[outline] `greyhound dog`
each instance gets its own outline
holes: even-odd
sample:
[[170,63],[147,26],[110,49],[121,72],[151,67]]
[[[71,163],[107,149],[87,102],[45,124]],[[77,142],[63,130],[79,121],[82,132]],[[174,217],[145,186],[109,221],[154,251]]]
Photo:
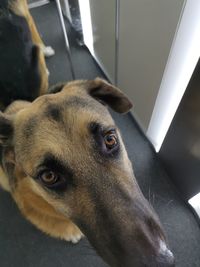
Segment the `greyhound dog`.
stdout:
[[103,259],[112,267],[153,267],[157,266],[164,267],[174,266],[174,260],[173,255],[169,249],[161,225],[157,216],[142,194],[137,183],[119,131],[109,113],[107,106],[119,113],[124,113],[129,111],[132,105],[128,98],[118,89],[100,78],[93,80],[81,80],[57,85],[52,89],[50,94],[42,95],[32,102],[20,101],[13,102],[0,117],[1,167],[0,183],[5,190],[9,191],[24,216],[38,228],[51,236],[76,243],[85,235]]
[[30,14],[26,0],[0,0],[0,53],[1,57],[0,64],[0,109],[2,110],[14,100],[19,99],[29,100],[31,101],[40,95],[46,93],[48,86],[48,72],[45,61],[44,55],[49,56],[53,55],[55,51],[50,47],[45,47],[39,35],[33,20]]

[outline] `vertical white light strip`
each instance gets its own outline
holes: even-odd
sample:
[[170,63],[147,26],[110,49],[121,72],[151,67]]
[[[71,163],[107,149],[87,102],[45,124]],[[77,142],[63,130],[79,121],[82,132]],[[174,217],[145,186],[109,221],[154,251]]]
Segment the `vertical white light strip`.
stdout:
[[190,205],[194,208],[198,216],[200,217],[200,193],[199,193],[193,197],[188,201]]
[[92,25],[91,17],[90,2],[89,0],[88,0],[79,0],[79,4],[81,19],[82,26],[83,32],[83,36],[85,45],[87,46],[93,56],[94,56],[93,36]]
[[159,151],[161,146],[172,120],[183,95],[193,72],[200,55],[200,1],[192,0],[187,0],[173,45],[170,54],[166,68],[163,77],[158,95],[156,101],[147,133],[147,135],[153,144],[157,152]]

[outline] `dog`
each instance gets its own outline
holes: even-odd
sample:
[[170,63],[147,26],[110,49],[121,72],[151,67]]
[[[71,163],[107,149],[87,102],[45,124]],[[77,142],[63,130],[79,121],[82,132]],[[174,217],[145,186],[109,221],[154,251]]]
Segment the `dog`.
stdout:
[[12,102],[17,99],[20,99],[32,101],[38,96],[46,93],[48,86],[48,71],[46,65],[44,56],[50,56],[54,54],[53,48],[45,46],[40,37],[32,17],[30,14],[26,0],[1,0],[0,5],[0,53],[1,57],[0,64],[0,109],[3,110]]
[[39,229],[53,237],[76,243],[85,235],[103,259],[112,267],[133,267],[154,266],[171,267],[175,265],[173,255],[168,248],[167,242],[157,215],[142,194],[136,181],[130,161],[123,143],[121,135],[108,110],[108,106],[118,113],[125,113],[129,111],[132,105],[129,99],[117,88],[100,78],[92,80],[81,80],[59,84],[52,88],[50,93],[39,97],[31,103],[27,101],[14,101],[0,117],[1,168],[0,185],[11,194],[22,214]]

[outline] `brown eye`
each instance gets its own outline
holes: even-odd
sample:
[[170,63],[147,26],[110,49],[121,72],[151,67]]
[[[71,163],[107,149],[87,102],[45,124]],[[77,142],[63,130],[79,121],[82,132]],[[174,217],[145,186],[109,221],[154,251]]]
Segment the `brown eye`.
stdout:
[[117,145],[117,137],[115,133],[111,132],[107,133],[104,137],[104,140],[105,144],[108,149],[111,149]]
[[44,184],[48,185],[52,185],[56,183],[58,180],[59,176],[55,173],[52,171],[44,171],[40,176],[40,178]]

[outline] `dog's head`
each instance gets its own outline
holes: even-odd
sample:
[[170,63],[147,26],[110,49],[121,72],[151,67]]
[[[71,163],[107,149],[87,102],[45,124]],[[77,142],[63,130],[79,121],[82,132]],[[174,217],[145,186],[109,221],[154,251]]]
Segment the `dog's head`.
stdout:
[[119,131],[109,113],[105,105],[109,106],[117,112],[122,113],[127,112],[132,106],[127,97],[119,90],[103,80],[97,79],[90,81],[77,81],[57,86],[52,94],[42,96],[12,116],[1,115],[0,126],[1,143],[5,146],[4,161],[9,167],[9,160],[11,165],[9,177],[14,192],[24,183],[29,191],[34,191],[60,213],[73,221],[85,234],[101,256],[112,266],[118,267],[161,266],[173,266],[173,257],[166,244],[166,240],[159,221],[155,213],[143,196],[138,186]]

